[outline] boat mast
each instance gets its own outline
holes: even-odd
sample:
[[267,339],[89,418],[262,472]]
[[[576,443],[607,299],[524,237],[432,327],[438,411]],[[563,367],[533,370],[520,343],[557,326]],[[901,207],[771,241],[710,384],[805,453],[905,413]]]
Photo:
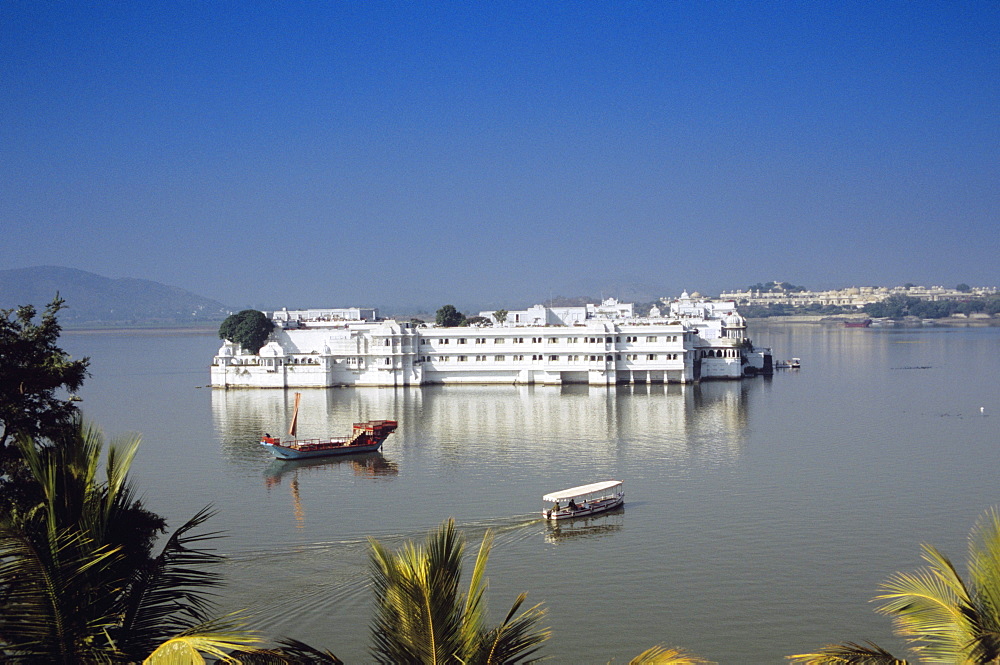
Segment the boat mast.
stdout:
[[297,421],[301,397],[301,393],[296,392],[295,395],[294,410],[293,415],[289,429],[289,436],[293,437],[296,436],[297,426]]

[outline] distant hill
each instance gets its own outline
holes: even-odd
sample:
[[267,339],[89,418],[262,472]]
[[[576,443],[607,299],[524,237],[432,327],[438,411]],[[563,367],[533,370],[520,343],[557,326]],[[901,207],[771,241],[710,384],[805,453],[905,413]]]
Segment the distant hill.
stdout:
[[64,327],[177,325],[223,320],[231,310],[219,302],[194,294],[183,289],[148,280],[129,278],[112,279],[82,270],[50,266],[35,267],[0,271],[0,308],[7,309],[29,304],[34,306],[41,312],[57,293],[66,301],[67,308],[60,312],[59,321]]

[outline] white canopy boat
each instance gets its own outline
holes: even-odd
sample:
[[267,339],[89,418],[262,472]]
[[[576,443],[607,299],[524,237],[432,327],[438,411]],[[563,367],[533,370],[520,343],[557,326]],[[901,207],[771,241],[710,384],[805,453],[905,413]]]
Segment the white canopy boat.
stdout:
[[543,501],[553,504],[542,511],[543,517],[552,520],[559,520],[586,516],[611,510],[623,505],[624,499],[623,481],[617,480],[608,480],[563,490],[548,494],[543,497]]

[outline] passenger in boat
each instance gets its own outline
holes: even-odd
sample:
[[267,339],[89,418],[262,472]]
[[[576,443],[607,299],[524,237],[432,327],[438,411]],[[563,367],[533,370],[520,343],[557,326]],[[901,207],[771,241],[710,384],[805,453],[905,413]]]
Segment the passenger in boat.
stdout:
[[576,510],[577,506],[574,499],[570,499],[570,501],[568,507],[572,510]]
[[559,502],[555,502],[553,510],[556,512],[557,512],[560,510],[560,506]]

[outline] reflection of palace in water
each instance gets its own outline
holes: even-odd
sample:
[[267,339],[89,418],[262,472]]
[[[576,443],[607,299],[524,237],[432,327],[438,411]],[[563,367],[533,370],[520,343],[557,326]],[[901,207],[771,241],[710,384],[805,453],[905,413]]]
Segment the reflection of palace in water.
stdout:
[[[702,443],[734,448],[722,455],[735,454],[747,424],[749,395],[765,385],[763,381],[731,383],[713,382],[692,385],[646,384],[612,389],[582,385],[560,386],[438,386],[394,389],[360,388],[326,389],[303,391],[298,424],[299,436],[305,438],[346,434],[354,422],[376,419],[397,419],[401,426],[381,451],[390,462],[408,447],[438,446],[443,457],[460,458],[471,454],[488,455],[504,450],[515,453],[541,453],[533,445],[545,441],[547,451],[585,445],[589,454],[615,454],[624,446],[647,446],[672,455],[684,455]],[[256,444],[264,432],[281,436],[290,424],[295,394],[290,391],[212,391],[213,417],[227,456],[235,463],[259,465],[264,451]]]

